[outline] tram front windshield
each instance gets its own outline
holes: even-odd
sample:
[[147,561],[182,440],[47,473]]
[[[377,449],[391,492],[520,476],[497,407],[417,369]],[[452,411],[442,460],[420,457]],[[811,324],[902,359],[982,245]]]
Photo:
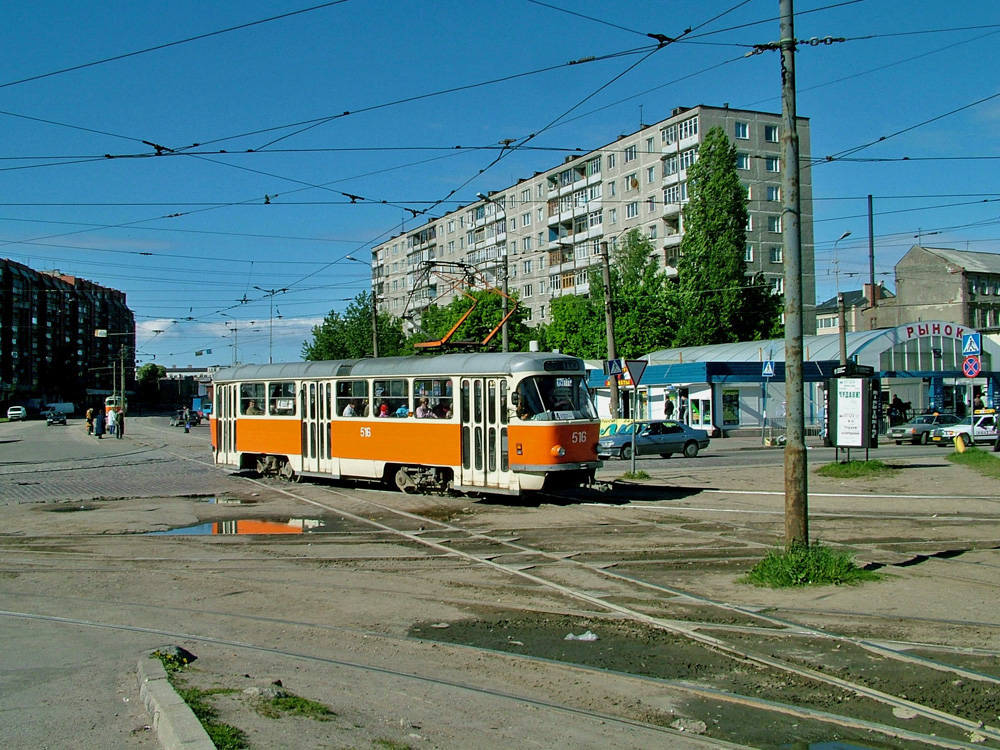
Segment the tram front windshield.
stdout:
[[520,382],[515,393],[515,409],[517,417],[522,420],[547,421],[578,419],[594,419],[597,415],[583,377],[579,376],[548,375],[529,377]]

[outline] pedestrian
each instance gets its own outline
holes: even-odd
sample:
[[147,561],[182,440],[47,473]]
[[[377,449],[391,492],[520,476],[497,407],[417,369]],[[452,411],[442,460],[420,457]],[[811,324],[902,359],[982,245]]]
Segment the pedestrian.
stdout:
[[973,401],[973,407],[974,411],[980,411],[984,409],[984,403],[981,395],[976,395]]
[[117,417],[117,410],[113,408],[107,412],[107,419],[108,433],[111,437],[116,435]]
[[119,407],[118,411],[116,423],[117,427],[116,436],[117,439],[122,439],[124,435],[125,427],[125,415],[123,410]]
[[664,409],[664,415],[666,419],[672,419],[675,409],[674,405],[673,400],[667,397]]
[[105,413],[99,409],[94,416],[93,430],[98,439],[102,439],[103,435],[105,432]]
[[94,430],[94,410],[92,407],[87,409],[86,414],[87,435],[92,435]]

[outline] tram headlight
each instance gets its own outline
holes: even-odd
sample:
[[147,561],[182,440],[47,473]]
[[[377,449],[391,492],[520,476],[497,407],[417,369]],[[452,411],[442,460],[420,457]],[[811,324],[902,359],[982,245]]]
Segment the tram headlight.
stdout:
[[557,446],[553,446],[550,452],[555,457],[561,457],[565,456],[566,452],[565,448],[560,445],[555,445]]

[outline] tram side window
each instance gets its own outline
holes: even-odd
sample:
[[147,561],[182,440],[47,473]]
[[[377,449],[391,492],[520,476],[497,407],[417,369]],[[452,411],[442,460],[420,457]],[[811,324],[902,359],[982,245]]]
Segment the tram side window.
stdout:
[[442,419],[450,419],[453,414],[453,387],[451,379],[433,379],[429,380],[414,380],[413,387],[413,395],[418,401],[424,398],[428,398],[429,406],[435,418]]
[[280,415],[285,416],[294,415],[295,411],[295,382],[273,382],[268,384],[268,412],[272,415]]
[[240,413],[244,415],[263,415],[264,398],[265,392],[263,383],[243,383],[240,387]]
[[412,414],[409,401],[409,385],[408,381],[400,379],[373,381],[373,394],[376,407],[375,416],[394,417],[406,417]]
[[347,417],[361,417],[368,416],[368,383],[364,380],[352,380],[337,382],[336,412],[338,416]]

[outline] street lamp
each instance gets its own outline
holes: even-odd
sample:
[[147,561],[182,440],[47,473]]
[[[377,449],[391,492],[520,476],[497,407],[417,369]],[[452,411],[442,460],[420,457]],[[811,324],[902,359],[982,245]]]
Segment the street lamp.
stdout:
[[840,346],[840,364],[845,365],[847,361],[846,332],[846,315],[844,297],[839,285],[839,259],[838,246],[839,242],[851,235],[852,231],[846,231],[834,242],[835,260],[835,274],[837,295],[839,340]]
[[258,286],[254,286],[254,289],[258,290],[267,294],[270,300],[269,327],[269,364],[272,363],[273,322],[274,296],[278,293],[282,293],[288,290],[284,288],[278,289],[264,289]]
[[[378,318],[377,291],[377,283],[373,276],[371,287],[372,334],[373,358],[379,358]],[[355,258],[348,254],[344,259],[372,267],[360,259]]]
[[[502,296],[502,317],[501,338],[502,352],[509,352],[508,315],[508,280],[509,272],[507,248],[507,244],[505,240],[501,245],[502,261],[502,284],[501,288]],[[506,215],[505,206],[501,204],[481,193],[477,193],[477,197],[486,202],[493,204],[495,208],[503,213],[504,232],[506,235]]]

